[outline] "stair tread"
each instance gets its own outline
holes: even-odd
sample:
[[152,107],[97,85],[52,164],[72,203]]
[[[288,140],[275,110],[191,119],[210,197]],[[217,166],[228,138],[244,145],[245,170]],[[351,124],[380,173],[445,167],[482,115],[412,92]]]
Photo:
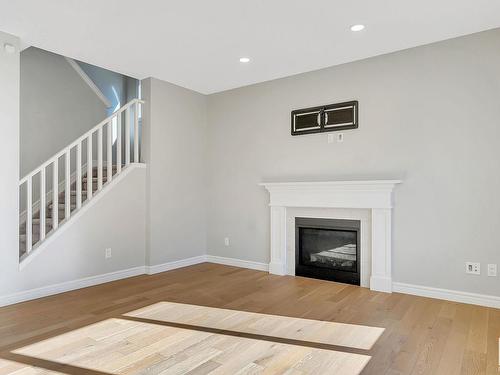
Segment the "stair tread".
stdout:
[[[58,205],[60,209],[65,209],[66,205],[64,202],[63,203],[59,203]],[[70,206],[71,207],[76,207],[76,204],[71,203]],[[49,204],[49,208],[51,209],[53,208],[53,204],[51,204],[53,203]]]
[[[35,220],[35,217],[32,221],[33,224],[36,225],[34,224],[39,224],[41,220],[40,218],[36,218]],[[46,224],[48,223],[51,223],[52,222],[52,218],[50,217],[47,217],[45,218]]]
[[[85,182],[89,179],[87,177],[83,177],[82,180],[84,182]],[[98,177],[92,177],[93,182],[94,181],[98,181]],[[104,181],[108,180],[107,179],[107,176],[103,176],[102,179]]]

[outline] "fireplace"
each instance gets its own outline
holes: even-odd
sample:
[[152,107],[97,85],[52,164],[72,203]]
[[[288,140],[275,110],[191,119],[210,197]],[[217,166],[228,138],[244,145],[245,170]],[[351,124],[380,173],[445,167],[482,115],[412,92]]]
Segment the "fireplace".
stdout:
[[296,259],[295,270],[296,275],[347,283],[356,285],[360,285],[360,221],[356,220],[309,218],[296,217],[295,222],[295,255]]
[[[401,180],[374,180],[364,181],[277,182],[268,182],[260,184],[268,190],[270,195],[270,252],[269,273],[277,275],[288,275],[301,274],[294,271],[297,263],[295,253],[300,251],[295,245],[295,217],[343,218],[351,220],[360,220],[360,235],[357,242],[357,264],[360,285],[368,287],[372,290],[392,293],[392,237],[391,233],[392,221],[393,191]],[[322,269],[316,266],[316,271]]]

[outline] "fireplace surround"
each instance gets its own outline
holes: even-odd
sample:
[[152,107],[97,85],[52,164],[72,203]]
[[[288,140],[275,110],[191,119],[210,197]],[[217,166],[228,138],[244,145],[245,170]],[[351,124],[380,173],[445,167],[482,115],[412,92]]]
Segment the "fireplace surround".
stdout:
[[302,217],[301,211],[311,212],[310,217],[320,217],[332,219],[340,218],[351,219],[351,214],[361,215],[361,253],[368,253],[361,261],[361,285],[377,291],[392,292],[392,224],[393,190],[402,181],[398,180],[371,180],[369,181],[335,181],[313,182],[278,182],[260,183],[270,192],[270,253],[269,272],[276,275],[295,274],[295,268],[291,266],[296,260],[287,252],[290,232],[296,230],[288,222],[290,212],[294,212],[293,220],[297,217]]

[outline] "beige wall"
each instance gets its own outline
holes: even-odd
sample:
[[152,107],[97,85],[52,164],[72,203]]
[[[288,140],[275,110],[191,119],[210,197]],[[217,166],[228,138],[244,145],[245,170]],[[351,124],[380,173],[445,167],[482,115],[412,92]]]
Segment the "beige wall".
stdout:
[[[486,263],[500,263],[500,240],[497,233],[500,223],[500,158],[498,142],[500,136],[500,33],[499,29],[273,81],[212,95],[208,99],[209,142],[208,249],[209,254],[262,262],[269,262],[269,220],[268,195],[258,183],[264,181],[330,180],[343,179],[403,179],[403,184],[396,189],[393,228],[393,273],[395,281],[495,295],[500,295],[498,277],[486,277]],[[327,135],[290,136],[290,110],[353,99],[359,100],[360,129],[345,132],[344,143],[327,144]],[[465,276],[465,261],[481,262],[483,267],[481,276]],[[231,246],[225,248],[223,240],[226,236],[231,238]]]

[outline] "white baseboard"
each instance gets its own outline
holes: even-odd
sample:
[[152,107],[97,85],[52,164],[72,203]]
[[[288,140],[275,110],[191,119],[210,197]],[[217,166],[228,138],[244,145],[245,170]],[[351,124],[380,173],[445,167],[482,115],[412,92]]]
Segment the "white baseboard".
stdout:
[[206,262],[211,263],[226,265],[262,271],[268,271],[268,264],[232,258],[209,255],[202,255],[198,256],[152,266],[146,266],[146,274],[154,274],[202,263]]
[[223,257],[210,255],[206,255],[206,262],[226,265],[262,271],[268,271],[269,267],[267,263],[263,263],[232,258]]
[[159,273],[175,269],[189,266],[201,263],[206,262],[206,255],[197,256],[185,259],[151,266],[146,266],[146,273],[150,275]]
[[267,271],[267,264],[237,259],[214,256],[203,255],[161,264],[152,266],[140,266],[129,269],[78,279],[20,292],[4,296],[0,296],[0,307],[44,297],[74,290],[109,282],[144,274],[150,275],[206,262],[229,265],[243,268],[247,268],[256,270]]
[[[69,291],[109,282],[144,274],[150,275],[206,262],[227,265],[244,268],[262,271],[269,271],[269,264],[232,258],[209,255],[202,255],[185,259],[152,266],[140,266],[128,269],[95,276],[88,277],[20,292],[4,296],[0,296],[0,307]],[[471,304],[495,308],[500,308],[500,297],[460,291],[423,286],[398,282],[392,282],[392,291],[406,294],[439,299],[462,303]]]
[[457,302],[477,305],[496,308],[500,308],[500,297],[496,296],[473,293],[453,290],[429,287],[398,282],[393,282],[393,291],[408,294],[419,296],[439,299]]
[[92,276],[88,277],[47,286],[20,292],[4,296],[0,296],[0,307],[48,296],[83,288],[96,285],[144,274],[145,270],[144,265],[132,268],[100,275]]
[[[500,297],[460,291],[436,288],[403,283],[399,282],[392,282],[392,291],[419,296],[439,299],[463,303],[496,308],[500,308]],[[265,263],[254,262],[238,259],[207,255],[206,260],[207,262],[233,266],[263,271],[269,271],[269,265]],[[390,286],[386,286],[385,291],[390,291]]]

